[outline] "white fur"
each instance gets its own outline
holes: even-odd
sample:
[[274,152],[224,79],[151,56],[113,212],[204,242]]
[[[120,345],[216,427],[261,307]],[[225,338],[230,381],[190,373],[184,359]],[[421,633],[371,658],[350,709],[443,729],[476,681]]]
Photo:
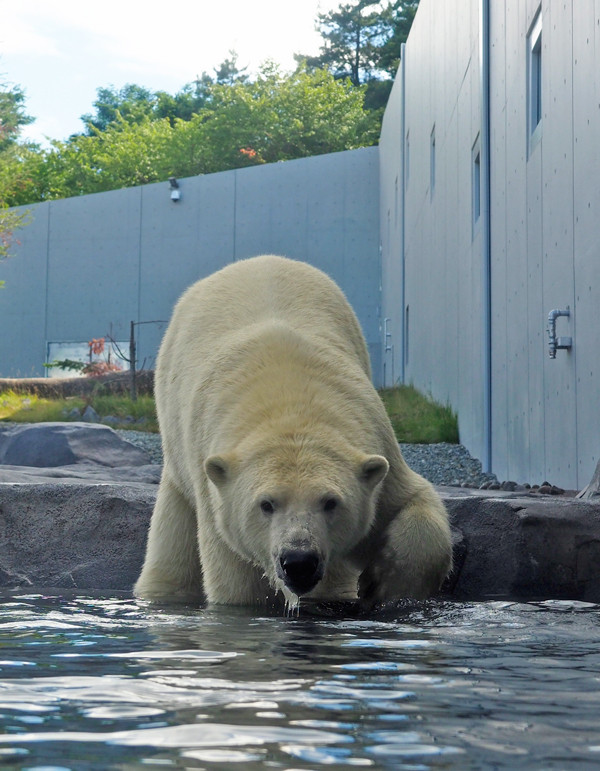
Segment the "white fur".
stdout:
[[[437,590],[451,566],[451,543],[446,511],[431,485],[406,466],[379,396],[372,386],[367,349],[355,315],[338,287],[325,274],[303,263],[270,255],[236,263],[192,286],[178,302],[160,349],[156,374],[156,399],[166,461],[149,534],[145,563],[135,587],[135,595],[151,599],[182,598],[234,604],[274,604],[283,597],[293,606],[298,600],[278,576],[278,558],[284,548],[308,547],[318,554],[324,568],[323,577],[308,596],[323,599],[355,598],[358,592],[365,603],[409,597],[423,598]],[[274,504],[268,516],[260,508],[266,498]],[[326,501],[336,500],[335,511],[328,511]]]

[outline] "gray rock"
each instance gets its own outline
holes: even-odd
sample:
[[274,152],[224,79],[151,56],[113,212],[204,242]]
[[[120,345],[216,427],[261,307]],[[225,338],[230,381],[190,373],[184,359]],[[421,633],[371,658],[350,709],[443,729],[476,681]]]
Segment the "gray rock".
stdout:
[[[145,468],[133,469],[96,469],[96,473],[109,475],[123,471],[129,482],[100,482],[98,478],[50,477],[38,469],[35,483],[0,483],[0,586],[64,587],[103,590],[131,590],[142,564],[149,522],[157,491],[157,485],[131,479],[133,472],[145,473]],[[439,488],[451,516],[456,567],[445,585],[444,595],[460,600],[483,600],[492,598],[533,599],[574,599],[600,603],[600,502],[528,494]],[[87,473],[81,465],[47,471],[57,474]],[[160,466],[151,466],[157,476]]]
[[77,464],[45,468],[24,466],[0,465],[0,483],[47,483],[59,480],[66,483],[79,482],[97,483],[101,482],[138,483],[157,485],[160,481],[162,467],[155,464],[115,468],[92,463],[75,463]]
[[0,585],[7,587],[25,586],[113,590],[130,590],[142,566],[147,530],[157,490],[155,485],[64,483],[47,484],[0,484]]
[[6,426],[0,426],[0,464],[15,466],[46,467],[68,466],[79,463],[94,463],[102,466],[123,467],[146,465],[150,462],[149,454],[125,441],[107,426],[84,423],[41,423]]
[[594,473],[590,482],[577,496],[578,498],[587,499],[600,499],[600,461],[599,459]]
[[82,416],[82,421],[90,423],[99,423],[101,419],[99,415],[95,409],[89,404],[85,409]]
[[574,499],[505,493],[451,491],[446,488],[442,493],[451,518],[456,546],[454,570],[445,590],[457,599],[474,600],[497,597],[526,599],[574,599],[600,603],[600,503]]

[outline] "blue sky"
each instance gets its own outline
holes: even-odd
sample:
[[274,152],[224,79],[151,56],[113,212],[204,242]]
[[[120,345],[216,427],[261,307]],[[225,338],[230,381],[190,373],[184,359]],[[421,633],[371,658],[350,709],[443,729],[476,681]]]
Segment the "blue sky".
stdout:
[[26,91],[26,112],[37,120],[23,131],[23,136],[44,143],[44,137],[63,139],[84,128],[79,116],[91,111],[97,88],[110,85],[120,88],[127,83],[136,83],[151,89],[175,92],[205,70],[213,75],[213,69],[225,59],[231,49],[237,50],[239,66],[247,66],[252,73],[265,59],[274,59],[286,70],[294,69],[294,52],[317,53],[322,39],[315,30],[316,13],[339,7],[341,1],[317,0],[177,0],[158,2],[143,0],[0,0],[0,79],[10,85],[17,84]]

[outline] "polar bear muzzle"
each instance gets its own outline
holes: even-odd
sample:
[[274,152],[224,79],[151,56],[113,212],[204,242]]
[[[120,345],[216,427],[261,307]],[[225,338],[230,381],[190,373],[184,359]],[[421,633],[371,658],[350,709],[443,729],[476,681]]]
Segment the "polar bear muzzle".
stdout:
[[312,549],[287,549],[281,551],[276,557],[276,568],[277,574],[289,590],[298,596],[304,595],[312,590],[323,577],[324,569],[323,561],[318,553]]

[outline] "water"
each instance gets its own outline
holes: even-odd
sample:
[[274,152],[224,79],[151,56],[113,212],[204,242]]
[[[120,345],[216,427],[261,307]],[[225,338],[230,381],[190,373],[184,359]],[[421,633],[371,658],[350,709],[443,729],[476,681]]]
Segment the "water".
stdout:
[[600,766],[600,606],[574,602],[518,603],[436,603],[389,608],[368,618],[325,611],[297,617],[265,616],[237,609],[152,609],[123,596],[106,597],[15,592],[3,595],[0,614],[0,768],[45,771],[104,769],[353,769],[586,769]]

